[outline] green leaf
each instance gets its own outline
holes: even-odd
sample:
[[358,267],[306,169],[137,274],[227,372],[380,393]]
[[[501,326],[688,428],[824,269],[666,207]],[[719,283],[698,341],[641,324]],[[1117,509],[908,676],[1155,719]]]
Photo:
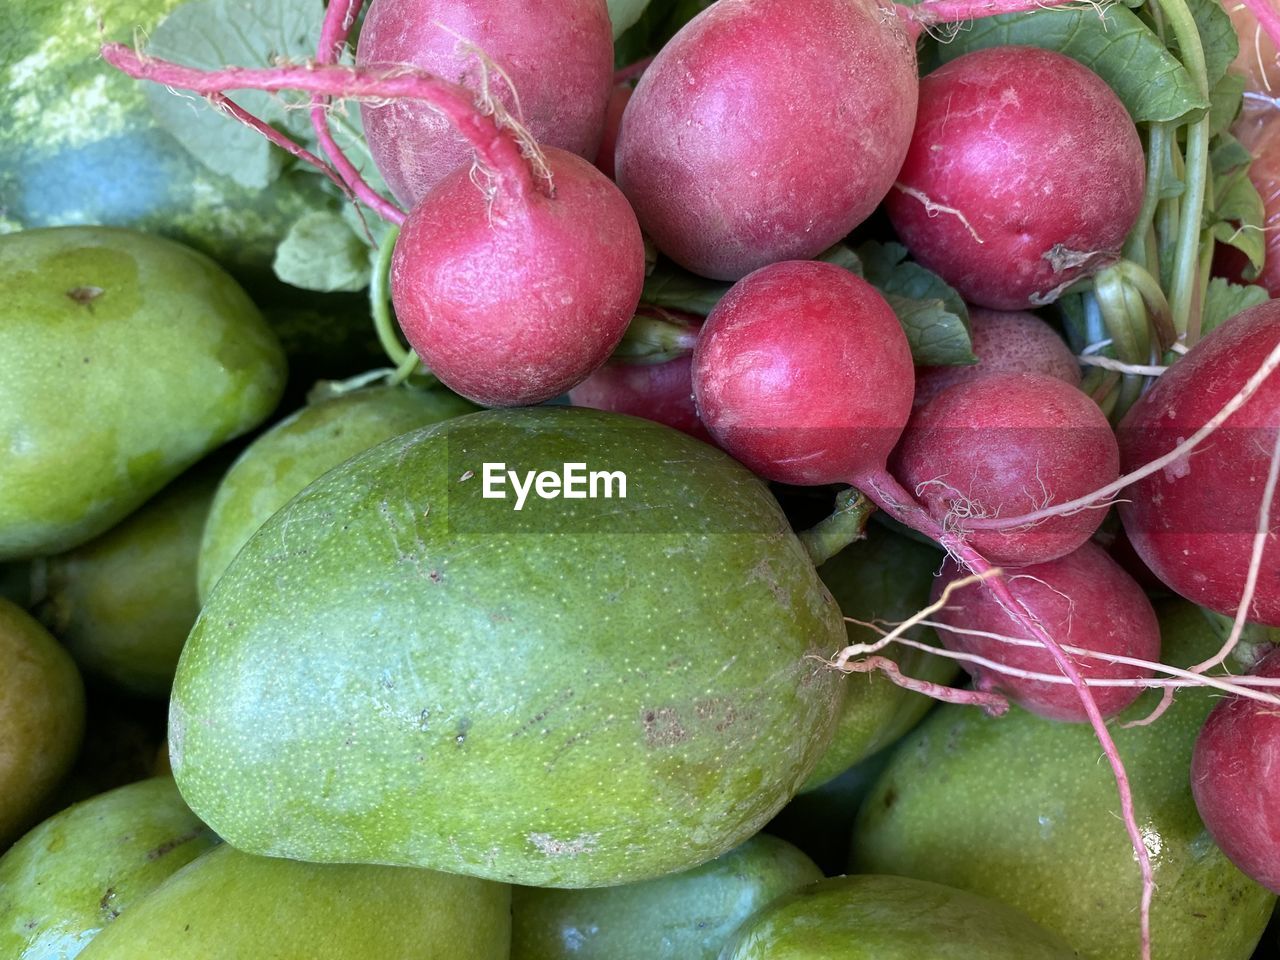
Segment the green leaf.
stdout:
[[667,260],[661,258],[646,279],[641,298],[642,303],[683,311],[706,317],[730,288],[728,284],[702,278],[684,270]]
[[1210,136],[1220,135],[1228,130],[1238,114],[1242,104],[1246,81],[1242,75],[1231,72],[1223,76],[1214,86],[1211,91],[1210,121]]
[[[264,67],[281,59],[303,61],[314,55],[324,9],[320,0],[189,0],[176,8],[155,28],[146,46],[146,53],[194,67],[211,69],[229,66]],[[206,167],[251,189],[262,189],[278,177],[289,157],[258,134],[206,105],[200,97],[176,94],[158,84],[146,84],[147,101],[157,122]],[[237,104],[264,121],[297,137],[310,132],[307,110],[286,109],[284,96],[243,90],[229,94]]]
[[817,256],[816,260],[836,265],[860,277],[863,276],[863,268],[857,253],[845,243],[841,242],[836,244]]
[[[1228,69],[1239,53],[1238,36],[1230,18],[1219,0],[1187,0],[1187,4],[1198,29],[1204,53],[1208,83],[1211,90],[1227,73]],[[1174,35],[1170,29],[1170,49],[1180,56]]]
[[371,270],[370,248],[351,228],[343,216],[331,212],[317,211],[306,214],[295,222],[277,248],[273,266],[277,277],[286,283],[305,289],[325,292],[358,291],[368,285]]
[[1269,300],[1271,295],[1264,288],[1254,285],[1245,286],[1232,283],[1223,278],[1213,278],[1210,282],[1201,314],[1201,329],[1202,337],[1241,311]]
[[1233,136],[1229,133],[1220,133],[1211,146],[1210,160],[1212,169],[1215,176],[1221,177],[1241,167],[1247,167],[1253,160],[1252,154]]
[[712,4],[713,0],[653,0],[636,22],[615,39],[615,63],[619,68],[627,66],[645,57],[656,54],[679,29]]
[[1264,203],[1256,187],[1248,175],[1248,167],[1238,169],[1215,185],[1212,214],[1216,219],[1254,226],[1261,230],[1265,220],[1265,212]]
[[1061,52],[1096,72],[1113,88],[1136,122],[1175,120],[1194,110],[1204,110],[1209,104],[1201,99],[1189,73],[1142,20],[1124,6],[1112,4],[1100,14],[1094,8],[1053,8],[1021,14],[1005,14],[978,20],[951,43],[939,45],[938,53],[943,63],[974,50],[1009,44],[1028,45]]
[[861,262],[865,279],[880,290],[902,324],[911,348],[914,362],[918,365],[951,365],[976,363],[969,331],[967,308],[958,294],[935,274],[916,263],[904,260],[908,252],[901,244],[868,242],[858,247],[856,253]]
[[1264,202],[1249,176],[1247,166],[1238,168],[1215,184],[1212,210],[1206,212],[1206,222],[1212,225],[1212,235],[1216,241],[1235,247],[1249,258],[1253,276],[1262,269],[1266,255],[1265,214]]

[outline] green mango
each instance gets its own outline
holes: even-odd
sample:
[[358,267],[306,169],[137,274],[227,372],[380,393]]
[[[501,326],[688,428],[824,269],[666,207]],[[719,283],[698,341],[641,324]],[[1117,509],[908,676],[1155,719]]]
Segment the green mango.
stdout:
[[41,804],[68,771],[76,757],[84,731],[85,706],[83,685],[72,658],[36,620],[8,600],[0,599],[0,791],[0,851],[37,818]]
[[200,469],[177,480],[136,512],[104,534],[70,552],[33,562],[44,587],[44,597],[36,610],[40,619],[68,648],[84,672],[104,678],[124,690],[144,696],[164,697],[168,693],[181,649],[200,609],[196,589],[196,566],[201,536],[219,478],[215,472]]
[[203,599],[244,544],[262,523],[312,481],[351,457],[380,442],[416,428],[477,410],[474,405],[449,391],[380,386],[353,391],[303,407],[254,440],[223,478],[211,507],[199,551],[197,580],[199,596]]
[[272,281],[271,259],[289,227],[308,210],[340,208],[321,178],[305,169],[290,169],[263,190],[252,189],[213,172],[155,122],[144,85],[109,66],[98,53],[104,40],[132,43],[148,34],[181,0],[95,0],[91,6],[55,0],[26,0],[5,5],[0,41],[0,189],[0,232],[72,224],[116,225],[161,234],[194,247],[225,265],[244,283]]
[[[1138,953],[1141,878],[1119,814],[1115,780],[1089,725],[1052,722],[1013,707],[1003,718],[991,718],[976,708],[944,705],[906,739],[863,807],[853,835],[853,862],[857,870],[890,872],[944,883],[1007,902],[1071,942],[1086,960],[1132,960]],[[1138,820],[1151,853],[1157,887],[1152,911],[1153,949],[1159,960],[1247,960],[1265,927],[1276,898],[1239,872],[1216,847],[1200,820],[1190,790],[1188,772],[1197,731],[1221,695],[1202,689],[1180,691],[1169,711],[1152,725],[1124,730],[1122,723],[1148,714],[1160,695],[1151,690],[1109,725],[1131,780]],[[1160,609],[1164,662],[1184,666],[1203,660],[1221,645],[1196,607],[1180,601]]]
[[[869,623],[895,624],[909,618],[928,605],[934,576],[945,556],[936,548],[894,533],[879,524],[868,525],[865,538],[838,553],[817,570],[846,617]],[[834,739],[802,790],[813,790],[899,738],[917,724],[934,703],[929,697],[903,689],[880,672],[848,675],[844,682],[850,688]],[[960,672],[955,662],[909,647],[893,644],[880,653],[897,662],[905,676],[946,685]],[[874,643],[881,635],[867,626],[846,622],[847,644]],[[906,633],[907,638],[937,643],[932,631],[914,627]]]
[[154,778],[114,790],[68,808],[31,830],[0,859],[0,955],[9,960],[72,960],[99,931],[143,899],[173,873],[213,846],[218,840],[184,805],[171,778]]
[[585,890],[560,890],[524,887],[513,888],[512,960],[716,960],[725,941],[741,922],[774,898],[822,878],[820,870],[798,849],[775,837],[759,834],[734,850],[691,870],[636,884]]
[[[722,452],[659,424],[583,408],[549,407],[478,412],[394,438],[348,461],[310,485],[255,533],[214,588],[182,653],[171,702],[169,729],[173,773],[192,808],[232,844],[252,852],[311,860],[416,864],[535,886],[599,886],[643,880],[695,866],[727,851],[758,831],[804,781],[830,740],[844,688],[819,659],[845,637],[839,612],[765,484]],[[485,463],[519,471],[560,471],[567,462],[625,474],[625,498],[615,476],[610,498],[560,499],[497,499]]]
[[0,435],[8,452],[0,478],[0,560],[66,551],[111,528],[204,454],[263,420],[277,404],[285,379],[283,353],[252,302],[227,274],[201,254],[168,240],[115,228],[69,227],[26,231],[0,237],[0,342],[3,346],[5,376],[0,381]]
[[254,856],[223,845],[185,866],[94,938],[80,956],[85,960],[365,960],[507,960],[510,940],[510,888],[503,884],[423,870],[389,866],[308,863]]
[[721,955],[724,960],[1077,960],[1077,956],[1067,945],[1017,911],[994,901],[933,883],[891,876],[846,876],[825,880],[774,901],[741,926]]

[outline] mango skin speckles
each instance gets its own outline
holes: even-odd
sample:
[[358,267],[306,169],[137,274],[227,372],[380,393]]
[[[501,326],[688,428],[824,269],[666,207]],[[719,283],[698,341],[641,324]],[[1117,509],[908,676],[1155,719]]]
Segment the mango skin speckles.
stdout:
[[[387,441],[314,482],[258,531],[215,586],[183,652],[170,709],[170,743],[176,779],[190,806],[230,843],[250,852],[301,859],[417,865],[529,885],[570,887],[618,884],[694,867],[755,834],[804,782],[832,736],[844,691],[837,674],[819,661],[844,643],[840,613],[764,484],[718,450],[657,424],[581,408],[546,407],[477,413]],[[482,499],[479,461],[499,455],[512,468],[573,461],[628,473],[628,499],[537,502],[517,515],[509,502]]]

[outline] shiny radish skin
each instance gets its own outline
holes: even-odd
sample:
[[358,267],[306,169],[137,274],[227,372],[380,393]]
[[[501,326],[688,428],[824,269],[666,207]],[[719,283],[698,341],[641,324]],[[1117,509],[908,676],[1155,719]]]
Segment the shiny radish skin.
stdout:
[[1024,372],[1046,374],[1078,387],[1083,380],[1079,363],[1062,337],[1043,320],[1031,313],[1020,311],[999,311],[971,306],[969,313],[972,350],[979,360],[978,364],[925,367],[917,367],[914,406],[919,408],[950,386],[993,372],[1019,373]]
[[733,281],[773,261],[812,258],[862,223],[889,191],[908,148],[915,117],[918,85],[915,44],[903,20],[873,0],[719,0],[684,26],[662,49],[641,78],[623,116],[617,150],[617,179],[635,208],[643,228],[665,254],[697,274]]
[[[1236,613],[1246,581],[1276,434],[1280,427],[1280,374],[1272,374],[1252,397],[1199,448],[1160,471],[1125,488],[1118,507],[1127,535],[1140,558],[1166,586],[1189,600],[1231,617]],[[1271,300],[1239,313],[1205,337],[1171,367],[1132,408],[1118,429],[1123,467],[1126,473],[1162,456],[1206,424],[1243,387],[1269,353],[1280,344],[1280,300]],[[1270,536],[1263,551],[1255,593],[1247,619],[1280,627],[1280,543],[1273,534],[1280,519],[1279,494],[1271,501]]]
[[[1275,758],[1280,752],[1280,713],[1262,702],[1233,696],[1219,703],[1209,715],[1196,742],[1191,768],[1191,788],[1199,814],[1219,847],[1240,870],[1271,891],[1280,893],[1280,781],[1275,774]],[[1273,650],[1255,666],[1250,675],[1280,680],[1280,651]]]
[[[1062,646],[1073,646],[1155,662],[1160,658],[1161,642],[1157,614],[1139,585],[1101,547],[1088,542],[1072,553],[1059,559],[1009,572],[1007,585],[1015,598]],[[1078,694],[1070,685],[1014,677],[989,667],[961,662],[979,689],[998,691],[1039,716],[1063,721],[1088,722]],[[1033,642],[983,586],[975,583],[956,589],[935,619],[956,628],[993,633]],[[948,649],[973,654],[1022,671],[1061,675],[1051,655],[1039,645],[1023,646],[938,628],[938,637]],[[1074,659],[1085,680],[1150,677],[1151,671],[1076,655]],[[1110,717],[1124,709],[1142,693],[1142,687],[1094,687],[1092,693],[1102,716]],[[947,585],[968,574],[948,558],[934,584],[933,601],[938,600]]]
[[[610,20],[604,0],[505,0],[498,8],[485,0],[372,0],[361,29],[355,62],[362,68],[406,64],[479,90],[486,88],[541,143],[591,158],[599,147],[612,82],[613,54]],[[396,198],[408,208],[417,203],[428,191],[457,168],[471,163],[473,150],[444,117],[421,102],[404,100],[360,107],[365,133],[375,164]],[[486,67],[475,50],[491,60],[493,67]]]
[[[1053,377],[1028,373],[992,373],[949,388],[914,413],[889,466],[895,477],[923,503],[934,518],[952,515],[963,531],[965,517],[1017,516],[1050,504],[1071,501],[1118,479],[1120,454],[1112,428],[1096,404],[1076,388]],[[1091,537],[1106,515],[1103,509],[1077,511],[1008,530],[967,530],[964,534],[970,545],[994,564],[1018,566],[1047,562],[1075,551]]]
[[1099,76],[1063,54],[1029,47],[1003,46],[967,53],[932,72],[921,80],[919,108],[911,147],[885,207],[897,233],[918,261],[939,274],[969,302],[994,309],[1016,310],[1051,302],[1066,285],[1115,259],[1138,214],[1145,184],[1145,160],[1138,132],[1120,100]]
[[908,341],[892,309],[871,284],[838,267],[817,261],[788,261],[761,268],[737,283],[709,314],[693,354],[693,384],[699,416],[719,445],[757,474],[776,481],[800,485],[846,483],[881,472],[910,415],[914,373]]
[[638,304],[644,277],[644,247],[635,217],[619,189],[588,162],[566,151],[544,148],[554,183],[553,197],[535,187],[518,196],[499,191],[491,200],[472,181],[469,168],[456,169],[411,211],[398,238],[391,266],[391,293],[399,323],[411,346],[442,382],[461,395],[486,406],[534,405],[564,393],[603,363],[620,340]]

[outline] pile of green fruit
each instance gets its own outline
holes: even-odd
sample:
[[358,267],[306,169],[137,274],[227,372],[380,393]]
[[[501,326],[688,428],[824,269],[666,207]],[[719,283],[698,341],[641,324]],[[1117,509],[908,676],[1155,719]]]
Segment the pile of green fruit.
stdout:
[[[25,3],[0,38],[0,599],[0,960],[655,960],[1266,960],[1280,949],[1272,918],[1280,885],[1280,726],[1271,707],[1279,659],[1280,375],[1246,382],[1280,347],[1280,309],[1262,284],[1273,192],[1249,153],[1235,29],[1217,0],[1152,0],[1091,15],[1008,2],[925,0],[913,11],[863,0],[373,0],[109,0],[85,10]],[[930,87],[979,62],[964,91],[1008,69],[1009,56],[1093,91],[1038,142],[1035,170],[1068,173],[1027,202],[966,174],[954,203],[908,184],[943,147],[926,114]],[[1177,444],[1242,388],[1241,414],[1205,448],[1134,481],[1116,515],[1088,497]],[[231,65],[259,70],[234,100],[264,123],[250,132],[125,73],[225,100],[198,78]],[[1093,215],[1126,221],[1085,253],[1062,242],[1020,264],[1037,230],[1075,229]],[[1052,101],[1041,84],[956,114],[955,125]],[[1090,174],[1086,146],[1124,127],[1103,177]],[[1141,512],[1166,501],[1212,518],[1160,525]],[[325,103],[315,122],[294,91],[363,100],[360,112]],[[931,28],[991,12],[950,48]],[[985,250],[925,236],[937,216]],[[983,164],[1023,157],[1012,135]],[[1023,529],[999,525],[1034,509],[1046,515]]]

